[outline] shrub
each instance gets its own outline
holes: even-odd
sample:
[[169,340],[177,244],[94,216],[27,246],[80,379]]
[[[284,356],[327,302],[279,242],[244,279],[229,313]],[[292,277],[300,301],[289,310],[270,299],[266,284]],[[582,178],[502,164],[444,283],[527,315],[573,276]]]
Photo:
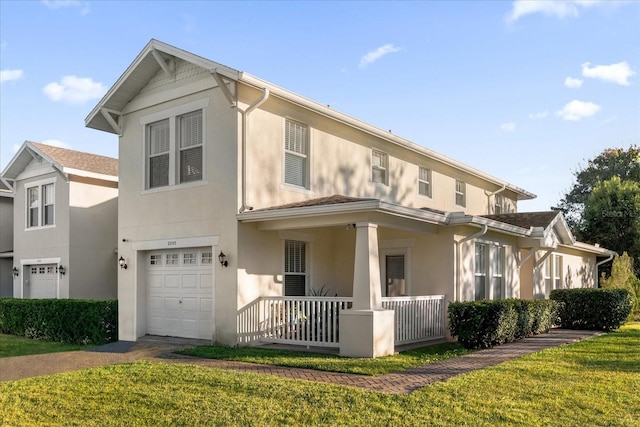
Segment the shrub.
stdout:
[[4,333],[38,339],[76,344],[102,344],[118,340],[117,316],[117,300],[98,301],[90,300],[48,299],[0,299],[0,333]]
[[632,306],[632,293],[626,289],[603,289],[585,288],[583,289],[561,289],[553,290],[550,294],[550,299],[557,301],[561,304],[559,315],[559,325],[563,328],[609,331],[620,327],[630,314]]
[[454,302],[449,304],[448,312],[449,318],[449,326],[451,334],[458,337],[458,341],[466,348],[486,348],[547,331],[552,326],[557,315],[557,303],[549,300],[525,300],[509,299],[491,301],[487,300],[472,302]]

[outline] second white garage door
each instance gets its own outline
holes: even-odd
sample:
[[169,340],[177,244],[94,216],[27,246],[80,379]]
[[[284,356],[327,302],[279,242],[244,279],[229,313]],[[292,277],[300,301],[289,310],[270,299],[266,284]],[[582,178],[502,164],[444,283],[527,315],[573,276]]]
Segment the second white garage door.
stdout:
[[146,257],[147,269],[147,333],[154,335],[207,339],[213,339],[213,277],[212,250],[208,248],[193,248],[148,252]]

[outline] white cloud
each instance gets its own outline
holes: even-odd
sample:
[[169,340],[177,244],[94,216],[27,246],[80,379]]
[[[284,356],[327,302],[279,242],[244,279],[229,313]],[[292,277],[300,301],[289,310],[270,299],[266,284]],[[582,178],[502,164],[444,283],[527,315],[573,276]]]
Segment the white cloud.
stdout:
[[507,122],[509,123],[504,123],[500,125],[500,129],[502,132],[509,133],[514,131],[516,127],[516,123],[512,122]]
[[5,83],[3,82],[17,80],[23,77],[24,73],[23,70],[17,70],[8,69],[4,70],[0,70],[0,83]]
[[376,61],[382,57],[388,54],[397,52],[401,50],[400,48],[396,47],[392,44],[386,44],[368,53],[362,57],[358,68],[366,68],[370,64]]
[[628,86],[629,84],[628,79],[636,74],[630,67],[626,60],[618,63],[609,65],[598,65],[591,68],[589,62],[582,64],[582,74],[584,77],[601,79],[602,80],[616,83],[620,85]]
[[598,112],[602,108],[594,103],[590,102],[586,102],[574,100],[567,104],[560,110],[555,113],[555,115],[565,120],[572,121],[579,121],[583,118],[592,116]]
[[64,76],[60,82],[53,82],[48,84],[43,88],[43,92],[53,101],[64,101],[73,104],[81,104],[93,99],[101,98],[107,90],[103,83],[93,82],[91,78],[81,78],[74,75]]
[[81,8],[81,14],[86,15],[90,12],[89,3],[88,1],[72,0],[41,0],[41,3],[50,9],[54,10],[64,8],[73,7],[77,7]]
[[571,88],[579,88],[583,85],[583,80],[577,78],[567,77],[564,82],[565,86]]
[[617,7],[624,2],[620,2],[597,0],[515,0],[512,4],[512,9],[507,15],[505,19],[507,23],[513,23],[522,17],[530,14],[541,13],[547,16],[554,16],[559,18],[574,17],[578,17],[583,9],[594,7]]
[[70,149],[72,148],[70,144],[64,142],[56,139],[49,139],[42,141],[42,144],[53,146],[61,148]]
[[530,119],[534,120],[538,120],[546,118],[548,115],[548,111],[544,111],[542,112],[534,113],[530,113],[529,116]]

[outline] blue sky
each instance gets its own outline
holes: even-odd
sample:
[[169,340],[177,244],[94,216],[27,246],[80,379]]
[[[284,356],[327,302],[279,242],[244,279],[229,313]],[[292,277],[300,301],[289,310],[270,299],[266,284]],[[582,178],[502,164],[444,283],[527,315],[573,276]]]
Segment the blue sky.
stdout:
[[589,1],[327,2],[246,2],[26,1],[0,0],[0,170],[4,168],[25,139],[54,144],[117,158],[117,136],[84,128],[84,118],[152,37],[159,40],[251,74],[315,100],[533,192],[539,198],[519,204],[520,211],[548,210],[572,184],[572,171],[607,148],[640,145],[640,2]]

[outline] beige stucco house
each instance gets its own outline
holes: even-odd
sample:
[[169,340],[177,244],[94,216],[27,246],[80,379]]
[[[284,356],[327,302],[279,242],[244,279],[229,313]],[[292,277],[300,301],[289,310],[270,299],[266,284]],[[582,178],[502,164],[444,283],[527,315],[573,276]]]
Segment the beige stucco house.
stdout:
[[21,147],[2,173],[1,179],[13,192],[13,279],[12,294],[13,298],[47,298],[110,299],[116,297],[118,260],[117,253],[118,160],[112,158],[26,141]]
[[544,270],[545,260],[554,260],[562,279],[557,286],[595,286],[597,256],[608,257],[611,251],[575,242],[559,213],[541,224],[518,212],[518,202],[536,197],[526,190],[258,78],[152,39],[88,116],[86,126],[118,135],[120,152],[118,250],[126,265],[118,274],[119,338],[132,341],[146,334],[204,338],[228,345],[252,345],[263,341],[338,347],[343,355],[373,357],[390,353],[400,344],[446,336],[445,312],[448,301],[546,296]]

